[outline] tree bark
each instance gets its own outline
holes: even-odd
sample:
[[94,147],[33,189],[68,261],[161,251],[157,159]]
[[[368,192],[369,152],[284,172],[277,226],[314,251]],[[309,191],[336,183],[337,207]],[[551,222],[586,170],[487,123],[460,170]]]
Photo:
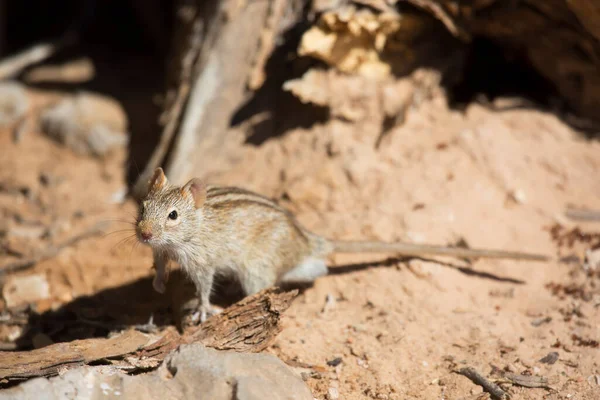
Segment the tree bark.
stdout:
[[131,372],[156,368],[169,353],[181,344],[200,342],[206,346],[221,350],[232,350],[242,352],[258,352],[267,348],[281,331],[281,317],[299,291],[281,292],[272,288],[241,300],[198,326],[189,329],[181,335],[173,328],[169,328],[159,336],[146,334],[131,329],[110,338],[95,338],[55,344],[31,351],[15,352],[0,352],[0,381],[17,381],[35,377],[55,375],[65,369],[87,364],[100,362],[112,364],[116,367]]
[[269,12],[271,0],[244,2],[230,0],[224,2],[216,18],[226,20],[218,29],[217,39],[213,47],[207,50],[202,56],[205,60],[194,80],[181,128],[177,136],[172,154],[166,166],[166,174],[176,182],[182,182],[194,176],[202,176],[208,164],[219,162],[226,154],[227,143],[230,139],[229,128],[232,115],[242,102],[245,96],[248,77],[259,42],[261,32]]

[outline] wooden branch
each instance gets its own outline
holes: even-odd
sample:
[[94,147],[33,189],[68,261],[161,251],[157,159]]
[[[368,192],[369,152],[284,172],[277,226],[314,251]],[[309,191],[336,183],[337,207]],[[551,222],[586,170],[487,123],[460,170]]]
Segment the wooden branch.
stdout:
[[281,330],[280,319],[282,314],[290,305],[299,291],[281,292],[275,288],[269,288],[253,296],[247,297],[207,320],[203,325],[188,329],[182,336],[173,328],[167,329],[161,336],[145,334],[134,330],[129,330],[111,338],[99,338],[80,340],[67,343],[59,343],[31,351],[13,352],[0,352],[0,380],[14,381],[43,376],[55,375],[65,369],[100,361],[113,363],[116,367],[130,372],[139,370],[156,368],[169,353],[181,344],[199,342],[208,347],[223,350],[232,350],[240,352],[260,352],[270,345]]
[[60,370],[70,367],[86,364],[97,360],[110,358],[133,352],[148,344],[150,337],[140,332],[129,330],[118,336],[107,339],[101,338],[78,340],[67,343],[59,343],[31,351],[19,352],[0,352],[0,379],[19,380],[42,376],[56,375]]
[[430,13],[442,23],[453,35],[466,41],[470,40],[471,38],[470,34],[463,27],[459,25],[445,9],[442,2],[434,0],[405,0],[408,2]]
[[224,350],[233,350],[243,352],[260,352],[269,346],[282,329],[279,324],[280,316],[289,306],[293,298],[297,295],[298,291],[280,293],[270,290],[261,294],[243,299],[233,307],[228,308],[221,313],[209,319],[186,338],[186,343],[200,341],[206,346]]
[[18,74],[24,69],[32,65],[43,61],[49,58],[65,47],[74,44],[76,40],[75,34],[69,34],[64,37],[56,41],[39,43],[16,54],[10,57],[6,58],[0,62],[0,80],[11,78]]
[[263,84],[266,78],[266,71],[264,70],[268,59],[274,49],[276,40],[279,33],[280,22],[285,12],[285,7],[289,5],[287,0],[273,0],[270,5],[269,14],[260,37],[260,46],[256,58],[249,75],[248,84],[249,89],[255,91],[259,89]]
[[600,221],[600,210],[596,210],[574,209],[570,208],[566,210],[565,215],[569,218],[573,220],[580,221],[593,221],[595,222]]
[[199,56],[198,68],[191,85],[189,99],[183,114],[180,129],[174,142],[172,152],[165,167],[166,174],[173,182],[182,182],[194,176],[202,177],[213,168],[217,170],[228,163],[227,153],[237,142],[231,134],[236,132],[229,129],[232,117],[235,112],[246,99],[247,80],[260,42],[261,34],[270,9],[270,3],[274,0],[250,2],[222,1],[222,6],[214,20],[223,22],[219,24],[214,23],[211,28],[215,38],[213,46],[204,46]]

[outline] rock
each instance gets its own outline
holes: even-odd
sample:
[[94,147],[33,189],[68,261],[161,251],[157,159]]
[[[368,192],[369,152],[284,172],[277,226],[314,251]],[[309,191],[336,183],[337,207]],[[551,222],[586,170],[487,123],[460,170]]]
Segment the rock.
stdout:
[[16,307],[17,306],[36,302],[37,301],[50,298],[50,289],[45,274],[34,274],[36,275],[18,276],[14,276],[9,279],[3,287],[2,294],[8,308]]
[[[175,370],[175,379],[179,374],[188,379],[187,383],[203,382],[213,395],[206,398],[227,400],[232,399],[244,400],[263,399],[267,398],[296,400],[305,399],[312,400],[312,395],[299,376],[294,375],[284,363],[272,355],[264,354],[248,354],[232,352],[222,352],[199,345],[187,345],[181,347],[179,351],[172,354],[162,366],[173,373]],[[217,388],[222,391],[217,395]]]
[[44,111],[41,116],[41,128],[49,136],[58,142],[70,148],[76,153],[86,155],[103,156],[109,153],[114,149],[126,146],[128,142],[127,127],[127,118],[120,104],[112,99],[92,93],[83,92],[71,97],[67,98]]
[[586,249],[585,256],[585,261],[583,265],[584,270],[589,271],[595,271],[600,269],[600,249]]
[[2,82],[0,85],[0,126],[8,126],[13,124],[20,120],[28,112],[30,104],[25,88],[20,84],[16,82]]
[[85,399],[93,400],[108,399],[195,399],[204,398],[214,400],[253,400],[266,399],[313,400],[311,392],[299,376],[294,375],[287,366],[273,355],[238,353],[231,351],[218,351],[199,344],[182,345],[182,346],[170,354],[158,370],[144,375],[130,376],[108,367],[82,367],[70,370],[59,376],[48,379],[44,378],[37,378],[10,389],[0,392],[0,400],[17,399],[38,399],[42,400]]

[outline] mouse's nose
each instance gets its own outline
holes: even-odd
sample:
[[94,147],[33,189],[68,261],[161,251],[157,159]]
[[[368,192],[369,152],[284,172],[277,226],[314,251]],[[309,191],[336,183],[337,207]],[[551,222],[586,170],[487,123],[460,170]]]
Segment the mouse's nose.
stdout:
[[147,231],[144,231],[140,233],[141,238],[146,241],[150,240],[152,237],[153,236],[151,232]]
[[138,221],[137,227],[136,229],[139,235],[139,239],[144,242],[148,242],[153,236],[153,232],[152,225],[147,221],[143,220],[139,222]]

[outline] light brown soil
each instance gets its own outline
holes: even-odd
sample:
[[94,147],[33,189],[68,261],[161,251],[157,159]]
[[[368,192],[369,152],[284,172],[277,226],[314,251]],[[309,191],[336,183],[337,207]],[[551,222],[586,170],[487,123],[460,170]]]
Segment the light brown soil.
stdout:
[[[559,256],[578,255],[582,260],[587,244],[576,242],[574,248],[559,247],[548,229],[558,223],[568,230],[576,225],[563,216],[567,205],[600,209],[600,143],[583,139],[551,114],[533,110],[495,112],[474,104],[463,114],[448,109],[442,94],[437,93],[408,112],[405,123],[389,131],[378,150],[374,145],[380,132],[376,122],[349,123],[334,119],[306,130],[301,128],[241,152],[238,164],[230,170],[210,175],[211,182],[238,185],[281,199],[312,231],[340,239],[405,240],[452,245],[462,239],[471,247],[502,248]],[[285,328],[269,350],[291,365],[310,364],[304,375],[316,398],[365,399],[463,399],[481,392],[481,388],[453,370],[470,365],[489,377],[493,366],[503,370],[549,377],[553,389],[513,387],[506,389],[518,399],[600,399],[600,348],[600,274],[585,273],[580,262],[542,263],[490,260],[466,261],[449,259],[418,259],[384,262],[385,255],[336,255],[331,261],[331,275],[320,279],[297,298],[285,316]],[[103,161],[77,156],[37,132],[29,132],[16,144],[9,129],[0,131],[0,212],[8,227],[39,223],[54,228],[49,239],[9,241],[9,247],[27,253],[70,236],[99,221],[112,221],[106,236],[86,240],[27,270],[5,277],[5,282],[19,275],[43,273],[49,281],[51,298],[33,304],[36,311],[69,310],[86,319],[134,324],[145,323],[153,312],[157,321],[171,322],[170,295],[161,296],[151,290],[150,250],[134,244],[126,222],[134,220],[135,204],[128,200],[123,205],[110,201],[124,186],[124,153]],[[68,330],[55,314],[46,314],[36,329],[52,340],[68,340],[101,334],[93,323]],[[2,340],[14,338],[17,327],[1,325]],[[556,350],[560,359],[550,366],[538,360]],[[584,232],[600,232],[600,224],[579,225]],[[343,360],[336,368],[326,363],[339,357]],[[552,320],[535,325],[546,316]]]

